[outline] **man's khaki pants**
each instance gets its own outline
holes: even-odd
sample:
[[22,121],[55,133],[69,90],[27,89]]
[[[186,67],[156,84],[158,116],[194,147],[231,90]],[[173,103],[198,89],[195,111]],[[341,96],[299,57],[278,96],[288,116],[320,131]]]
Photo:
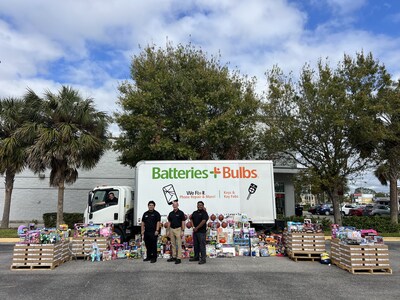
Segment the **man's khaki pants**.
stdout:
[[182,257],[182,237],[181,235],[182,231],[180,227],[176,228],[170,228],[170,236],[172,247],[172,257],[174,258],[181,259]]

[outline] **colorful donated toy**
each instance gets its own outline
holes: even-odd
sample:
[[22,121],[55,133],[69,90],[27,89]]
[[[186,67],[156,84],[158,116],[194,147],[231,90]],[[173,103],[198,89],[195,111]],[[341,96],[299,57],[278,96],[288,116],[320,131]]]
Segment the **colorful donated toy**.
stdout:
[[326,252],[324,252],[320,254],[321,258],[320,262],[321,264],[325,264],[330,265],[331,263],[331,261],[328,253]]
[[28,230],[27,226],[23,225],[21,225],[18,227],[18,231],[17,232],[19,237],[21,238],[25,238],[26,234]]
[[96,259],[96,261],[100,261],[101,255],[101,253],[98,246],[96,242],[94,242],[93,244],[92,242],[92,247],[91,260],[93,263]]

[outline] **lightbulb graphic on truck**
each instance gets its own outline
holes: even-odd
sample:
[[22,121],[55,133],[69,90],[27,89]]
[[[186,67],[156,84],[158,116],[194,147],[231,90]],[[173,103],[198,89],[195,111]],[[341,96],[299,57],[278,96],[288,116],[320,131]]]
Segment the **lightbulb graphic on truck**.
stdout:
[[249,195],[248,193],[247,200],[249,200],[250,199],[251,195],[255,193],[257,189],[257,185],[253,183],[251,183],[248,189]]
[[176,194],[174,186],[171,184],[164,186],[162,189],[164,196],[168,204],[170,205],[174,202],[172,201],[178,201],[178,198]]

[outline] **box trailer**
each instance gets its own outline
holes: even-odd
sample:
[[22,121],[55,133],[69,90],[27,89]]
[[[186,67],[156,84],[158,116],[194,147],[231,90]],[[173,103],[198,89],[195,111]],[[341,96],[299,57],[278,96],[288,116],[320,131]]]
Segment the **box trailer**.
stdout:
[[[276,216],[273,166],[272,161],[260,160],[198,160],[196,161],[140,161],[134,169],[135,174],[134,187],[120,186],[98,186],[90,192],[88,204],[85,213],[85,222],[101,223],[114,222],[116,231],[123,235],[128,235],[140,225],[142,215],[148,209],[147,205],[150,200],[156,201],[156,210],[164,217],[173,209],[171,205],[174,200],[178,200],[181,210],[188,215],[196,210],[198,201],[203,201],[209,214],[245,214],[253,224],[274,224]],[[113,205],[105,203],[109,193],[113,193],[119,201]]]

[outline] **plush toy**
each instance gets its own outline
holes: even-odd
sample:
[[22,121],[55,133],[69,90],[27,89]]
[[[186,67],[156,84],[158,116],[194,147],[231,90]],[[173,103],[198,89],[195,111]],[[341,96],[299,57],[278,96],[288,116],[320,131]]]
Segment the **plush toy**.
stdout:
[[102,257],[103,261],[107,261],[111,260],[111,251],[109,250],[105,251],[103,251]]
[[100,261],[101,255],[101,253],[98,246],[96,242],[94,242],[93,241],[92,246],[91,260],[93,263],[96,259],[96,261]]
[[100,228],[100,235],[105,237],[109,237],[112,236],[113,230],[113,224],[111,222],[107,222],[107,223],[101,225]]
[[24,225],[20,225],[18,228],[18,236],[22,239],[24,239],[28,230],[28,228]]

